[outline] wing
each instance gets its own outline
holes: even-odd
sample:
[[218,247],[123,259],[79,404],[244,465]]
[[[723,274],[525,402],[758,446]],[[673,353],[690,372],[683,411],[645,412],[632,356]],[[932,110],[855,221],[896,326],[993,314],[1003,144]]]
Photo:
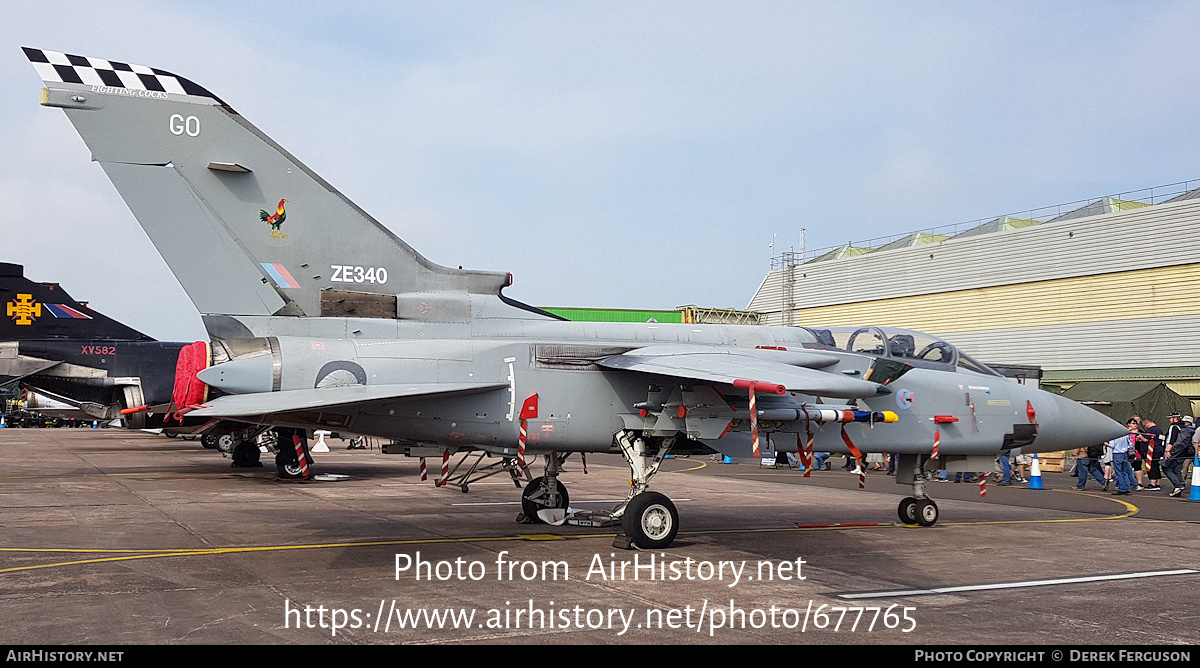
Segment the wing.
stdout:
[[361,385],[244,394],[223,396],[207,402],[199,409],[192,411],[189,415],[204,417],[222,417],[233,418],[316,410],[358,404],[366,404],[390,400],[441,395],[478,393],[509,387],[503,383],[432,383],[428,384],[398,384],[369,386]]
[[769,389],[768,386],[781,386],[787,390],[823,397],[850,398],[870,398],[885,394],[890,394],[890,390],[875,383],[817,369],[838,362],[836,357],[815,353],[783,351],[773,359],[757,351],[750,354],[729,353],[697,348],[651,346],[601,360],[598,364],[606,368],[628,370],[695,380],[730,384],[741,387],[748,383],[759,384],[756,389]]

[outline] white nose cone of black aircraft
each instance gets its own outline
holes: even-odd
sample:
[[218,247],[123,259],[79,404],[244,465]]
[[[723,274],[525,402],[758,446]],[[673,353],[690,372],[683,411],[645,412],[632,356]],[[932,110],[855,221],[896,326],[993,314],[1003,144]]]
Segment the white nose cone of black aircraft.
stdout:
[[1049,393],[1010,382],[942,340],[919,332],[885,328],[827,328],[569,322],[503,295],[511,275],[440,267],[426,259],[279,146],[209,90],[162,69],[28,48],[24,51],[44,82],[42,105],[62,108],[201,313],[212,340],[212,366],[196,374],[216,397],[195,408],[195,414],[293,428],[300,448],[304,429],[338,429],[388,438],[407,455],[482,451],[503,457],[515,479],[533,454],[543,455],[545,473],[529,482],[523,496],[524,519],[559,522],[568,506],[567,491],[556,476],[569,453],[619,452],[630,464],[634,489],[608,519],[619,521],[629,542],[646,549],[669,546],[679,529],[678,513],[668,498],[647,488],[666,453],[715,452],[743,457],[775,452],[899,453],[898,483],[914,486],[899,509],[903,521],[929,525],[937,520],[937,506],[925,495],[925,483],[935,471],[991,471],[994,455],[1019,448],[1026,453],[1092,445],[1128,432],[1098,412]]

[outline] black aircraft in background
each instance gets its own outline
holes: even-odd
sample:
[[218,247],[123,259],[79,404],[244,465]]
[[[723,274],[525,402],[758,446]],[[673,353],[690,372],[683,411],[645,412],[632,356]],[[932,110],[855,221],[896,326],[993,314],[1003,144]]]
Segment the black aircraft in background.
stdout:
[[163,429],[165,433],[191,432],[202,426],[204,446],[234,453],[235,465],[258,466],[259,450],[246,426],[199,418],[173,417],[181,406],[172,403],[180,354],[185,348],[202,349],[203,367],[211,360],[205,343],[161,342],[89,308],[86,302],[75,301],[58,283],[36,282],[24,277],[22,265],[0,262],[0,302],[5,316],[0,320],[0,387],[15,382],[42,395],[76,406],[91,419],[107,421],[120,419],[124,427],[134,429]]
[[[0,385],[18,381],[37,392],[78,407],[91,418],[102,420],[122,418],[125,426],[138,429],[164,426],[166,405],[171,401],[177,360],[186,343],[158,341],[89,308],[86,303],[73,300],[59,284],[35,282],[25,277],[21,265],[0,262],[0,300],[6,315],[0,322]],[[122,415],[121,410],[162,404],[161,411],[143,410]]]

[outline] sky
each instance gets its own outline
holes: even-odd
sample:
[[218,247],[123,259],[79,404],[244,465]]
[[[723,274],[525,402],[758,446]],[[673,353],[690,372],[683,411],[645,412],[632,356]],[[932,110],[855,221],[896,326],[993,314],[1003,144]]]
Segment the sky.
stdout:
[[117,1],[6,4],[0,38],[0,261],[23,264],[33,280],[58,282],[75,298],[160,340],[205,340],[199,315],[61,110],[38,106],[41,82],[19,48],[27,46],[146,65],[176,73],[206,87],[432,261],[449,266],[512,272],[516,281],[504,294],[538,306],[668,309],[685,304],[744,308],[767,272],[771,255],[798,245],[801,227],[810,249],[1200,178],[1200,40],[1200,2],[403,2],[151,2]]

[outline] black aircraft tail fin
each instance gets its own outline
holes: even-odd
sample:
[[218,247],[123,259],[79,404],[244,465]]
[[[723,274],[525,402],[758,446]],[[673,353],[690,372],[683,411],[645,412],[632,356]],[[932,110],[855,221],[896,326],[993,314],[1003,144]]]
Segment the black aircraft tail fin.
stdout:
[[0,262],[0,301],[3,305],[4,317],[0,322],[0,340],[6,341],[67,338],[76,339],[129,341],[153,341],[150,337],[89,308],[86,303],[74,300],[57,283],[38,283],[24,277],[21,265]]

